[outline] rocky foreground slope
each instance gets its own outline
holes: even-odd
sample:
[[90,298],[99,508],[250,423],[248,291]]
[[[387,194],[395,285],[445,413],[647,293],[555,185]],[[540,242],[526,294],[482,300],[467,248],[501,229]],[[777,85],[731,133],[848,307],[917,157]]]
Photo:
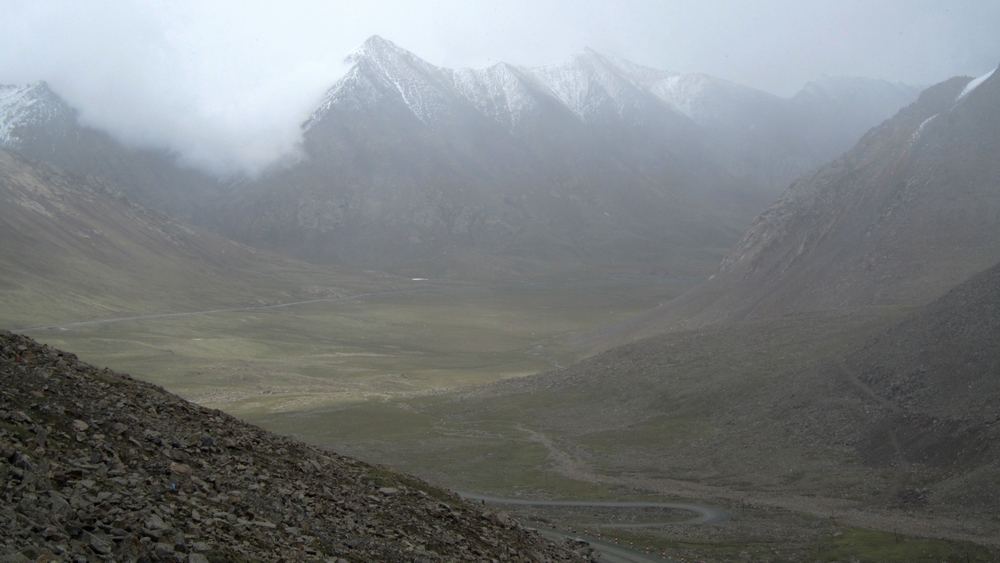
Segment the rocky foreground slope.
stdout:
[[419,562],[450,561],[586,561],[586,557],[546,541],[505,515],[465,502],[456,496],[411,477],[302,444],[293,439],[274,435],[216,410],[200,407],[150,384],[78,361],[75,356],[37,343],[26,337],[0,330],[0,540],[2,561],[163,561],[220,562],[297,560]]

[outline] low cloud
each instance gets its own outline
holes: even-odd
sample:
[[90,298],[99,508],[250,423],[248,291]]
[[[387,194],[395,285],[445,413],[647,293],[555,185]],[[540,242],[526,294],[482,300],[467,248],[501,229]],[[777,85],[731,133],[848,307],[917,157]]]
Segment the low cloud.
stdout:
[[1000,64],[1000,5],[972,0],[945,3],[915,0],[820,2],[776,0],[752,3],[712,1],[694,3],[645,0],[626,3],[584,1],[432,2],[377,1],[347,5],[316,0],[287,3],[272,1],[222,2],[113,0],[100,2],[0,0],[0,82],[21,84],[43,80],[81,112],[81,120],[133,145],[174,149],[185,163],[221,174],[258,171],[281,159],[296,157],[301,125],[326,91],[346,70],[342,57],[372,34],[379,34],[437,65],[479,67],[500,61],[531,66],[559,62],[586,46],[643,64],[683,72],[703,72],[786,95],[820,74],[854,74],[927,85],[956,74],[981,74]]

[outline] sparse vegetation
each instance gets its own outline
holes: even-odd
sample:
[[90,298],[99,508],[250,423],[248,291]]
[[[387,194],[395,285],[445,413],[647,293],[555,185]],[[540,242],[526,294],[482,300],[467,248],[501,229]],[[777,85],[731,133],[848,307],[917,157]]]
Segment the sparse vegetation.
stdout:
[[368,296],[361,299],[265,310],[163,318],[32,333],[43,341],[74,350],[87,360],[131,373],[169,388],[193,400],[243,416],[348,406],[361,402],[433,392],[540,372],[578,362],[581,353],[567,342],[575,335],[603,323],[620,319],[678,294],[686,284],[656,283],[589,284],[585,283],[488,288],[440,287],[435,291]]

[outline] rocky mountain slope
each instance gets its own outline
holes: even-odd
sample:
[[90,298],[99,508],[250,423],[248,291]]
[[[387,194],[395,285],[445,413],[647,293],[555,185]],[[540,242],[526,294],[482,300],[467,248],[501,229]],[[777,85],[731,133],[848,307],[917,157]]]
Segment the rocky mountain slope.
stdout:
[[942,296],[887,328],[858,339],[825,358],[793,369],[781,390],[773,387],[768,412],[747,415],[747,421],[755,419],[758,428],[773,424],[772,434],[784,433],[784,439],[798,447],[823,444],[842,444],[850,453],[847,464],[858,463],[886,481],[883,488],[874,487],[862,496],[872,504],[886,503],[909,510],[952,515],[974,522],[1000,509],[1000,497],[994,485],[1000,477],[1000,425],[1000,384],[995,377],[1000,367],[1000,349],[995,345],[1000,329],[1000,263],[968,279]]
[[713,322],[836,308],[925,304],[972,275],[1000,260],[1000,111],[1000,76],[993,73],[980,79],[956,78],[927,89],[919,100],[864,136],[855,147],[837,160],[803,176],[761,214],[739,244],[726,257],[711,280],[683,297],[608,333],[608,343],[655,332],[669,326],[694,326]]
[[971,278],[891,329],[859,343],[845,353],[844,367],[893,408],[885,412],[885,418],[876,422],[862,448],[868,459],[877,464],[926,464],[960,474],[950,488],[934,491],[941,497],[952,496],[950,500],[977,506],[1000,506],[1000,498],[994,490],[969,492],[967,482],[1000,477],[995,460],[1000,456],[991,437],[1000,421],[1000,382],[996,376],[1000,371],[1000,355],[997,351],[997,337],[1000,333],[1000,264]]
[[115,188],[92,177],[79,177],[0,149],[0,273],[0,320],[11,328],[139,314],[251,305],[342,295],[360,287],[371,288],[381,283],[375,277],[348,273],[311,265],[247,247],[132,203]]
[[74,356],[2,330],[0,334],[0,534],[4,561],[163,561],[167,562],[316,561],[586,561],[590,558],[558,546],[525,529],[507,515],[467,503],[455,495],[405,475],[350,459],[263,431],[220,412],[199,407],[151,385],[79,362]]
[[[954,79],[926,91],[919,101],[861,139],[857,146],[836,162],[799,180],[763,214],[719,269],[719,277],[738,274],[749,287],[760,279],[768,293],[781,282],[780,306],[770,304],[766,296],[752,308],[786,310],[854,305],[878,305],[925,302],[1000,259],[1000,218],[994,211],[1000,207],[1000,161],[1000,75],[965,93],[969,79]],[[753,309],[743,308],[742,314],[751,314]]]

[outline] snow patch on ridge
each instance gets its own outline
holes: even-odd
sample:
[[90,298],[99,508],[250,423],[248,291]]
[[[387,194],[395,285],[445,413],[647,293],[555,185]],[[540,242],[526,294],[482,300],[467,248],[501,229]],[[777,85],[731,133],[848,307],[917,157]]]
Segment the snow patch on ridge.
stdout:
[[530,77],[520,69],[505,63],[500,63],[484,69],[460,69],[453,72],[454,85],[461,95],[481,112],[512,130],[524,120],[539,105],[529,86]]
[[420,121],[431,124],[458,104],[467,104],[483,115],[512,131],[529,119],[541,104],[554,103],[563,106],[583,121],[614,119],[636,121],[642,118],[651,103],[661,102],[678,113],[691,117],[704,110],[701,98],[706,87],[713,84],[711,77],[700,75],[685,75],[644,66],[587,49],[563,64],[529,68],[500,63],[484,69],[449,69],[436,67],[381,37],[373,36],[351,52],[345,60],[352,65],[351,70],[329,90],[303,127],[307,132],[334,107],[353,108],[362,111],[387,98],[399,99]]
[[23,140],[19,135],[19,131],[27,127],[43,125],[58,119],[71,119],[71,110],[54,95],[44,82],[38,82],[27,86],[0,85],[0,148],[16,149],[21,147]]
[[538,67],[530,70],[531,74],[547,87],[560,100],[572,111],[585,121],[590,121],[604,117],[609,110],[621,118],[626,118],[643,104],[642,96],[644,89],[633,81],[626,70],[615,64],[613,60],[587,48],[584,53],[576,56],[567,64]]
[[993,75],[996,69],[994,69],[988,73],[969,82],[959,95],[955,99],[956,103],[960,101]]
[[911,145],[920,138],[922,132],[924,128],[940,114],[935,114],[930,117],[924,120],[918,127],[914,132],[911,138],[910,143]]

